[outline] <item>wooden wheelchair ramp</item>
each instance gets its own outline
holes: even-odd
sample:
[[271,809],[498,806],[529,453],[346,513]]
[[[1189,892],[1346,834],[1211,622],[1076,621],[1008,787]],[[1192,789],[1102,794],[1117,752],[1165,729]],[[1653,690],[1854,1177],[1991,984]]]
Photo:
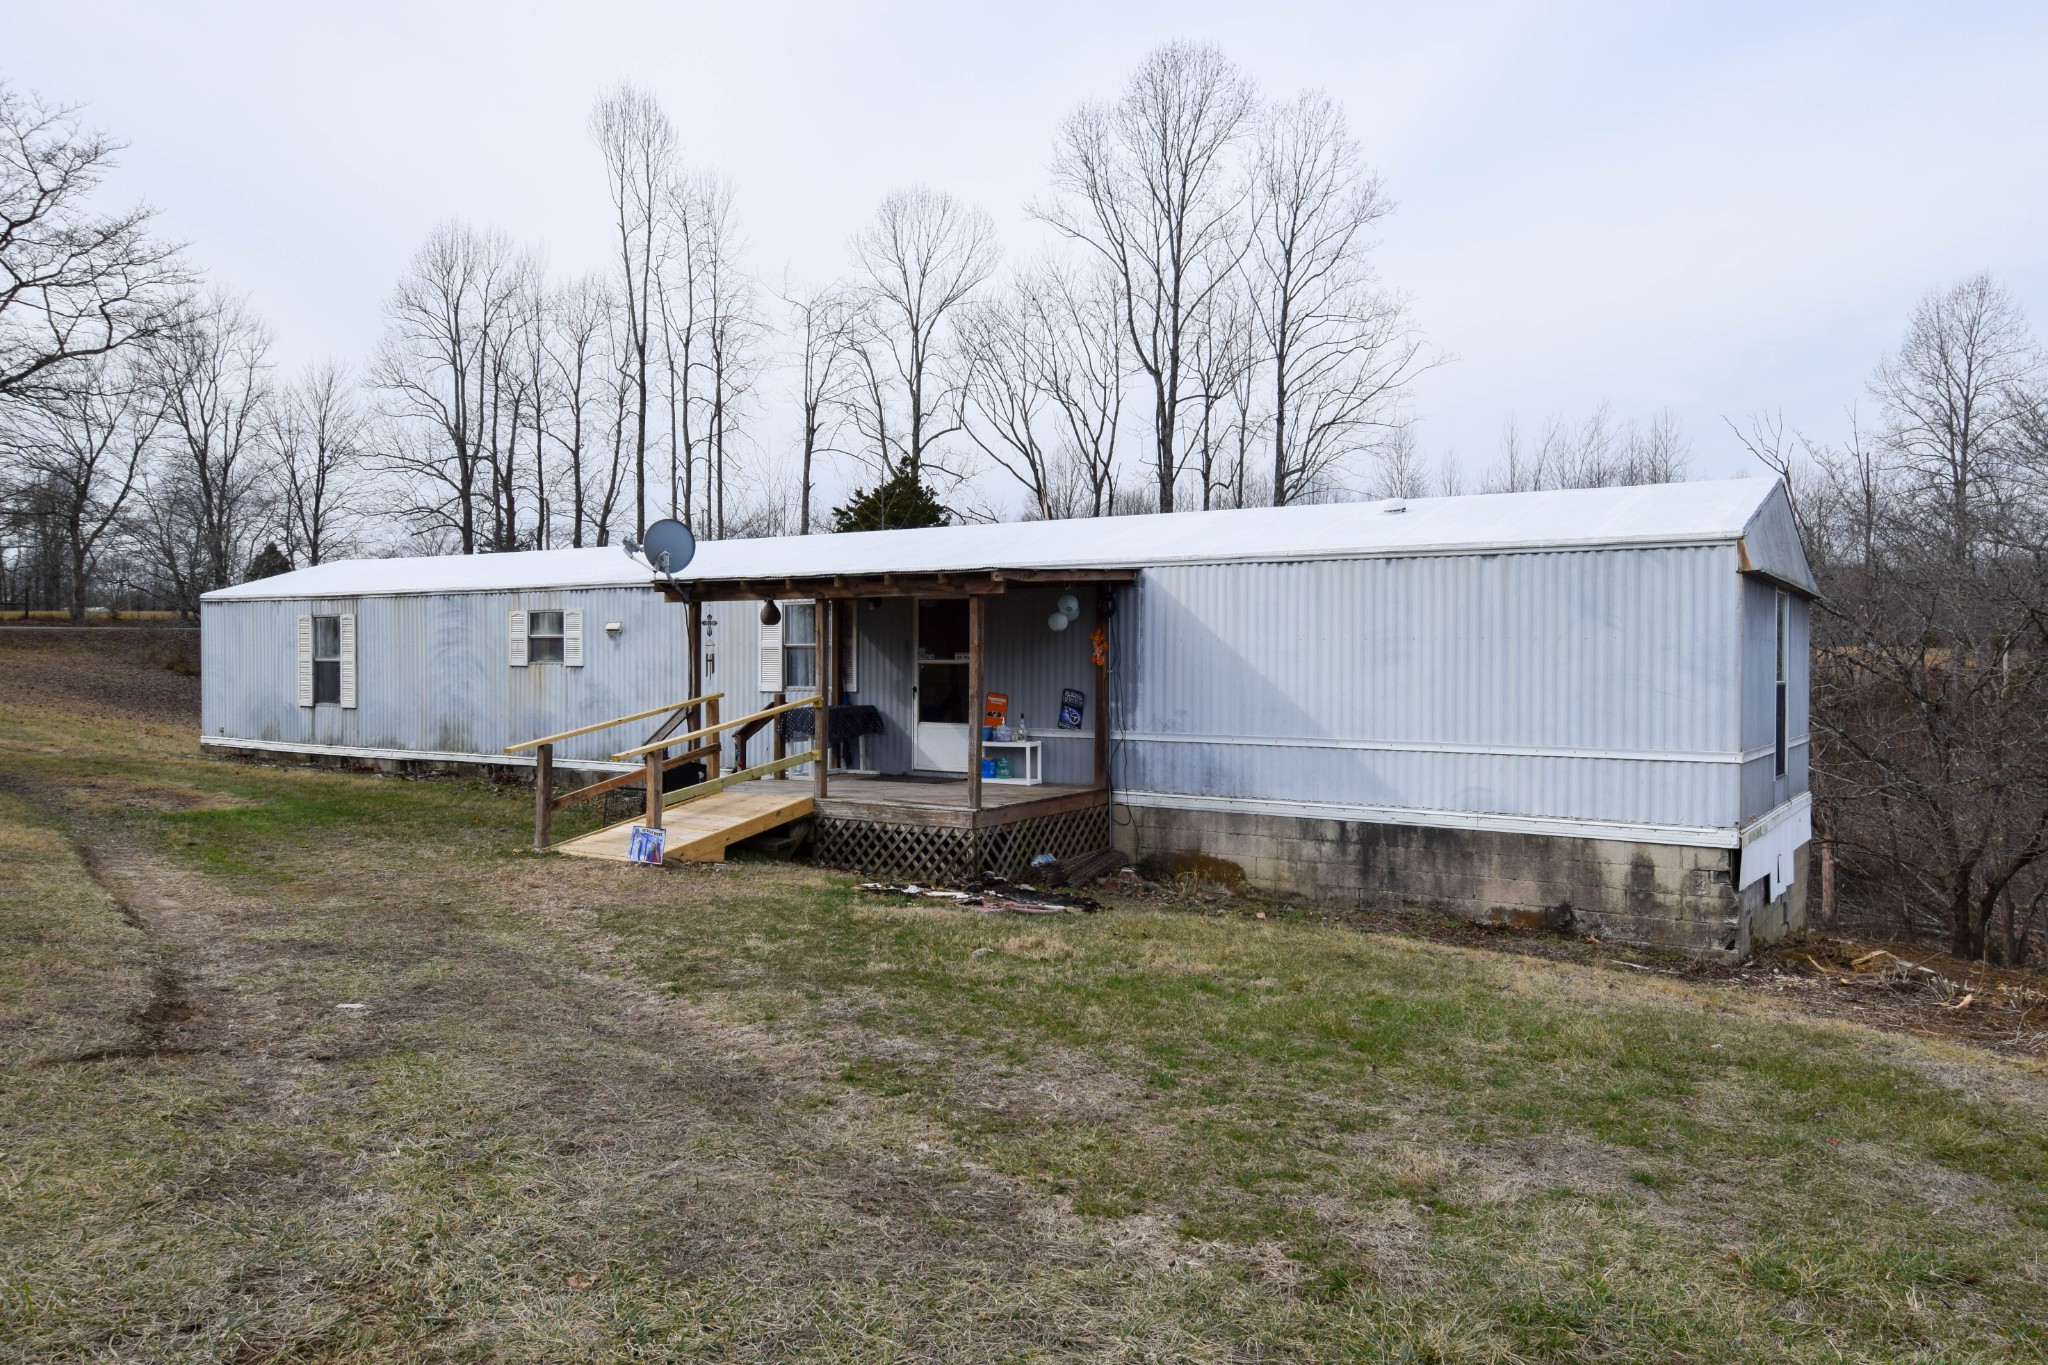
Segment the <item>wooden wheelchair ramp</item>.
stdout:
[[[813,795],[795,782],[751,781],[668,808],[663,814],[667,835],[664,861],[722,861],[729,845],[813,813]],[[630,830],[643,819],[639,817],[554,845],[553,851],[574,856],[626,861]]]

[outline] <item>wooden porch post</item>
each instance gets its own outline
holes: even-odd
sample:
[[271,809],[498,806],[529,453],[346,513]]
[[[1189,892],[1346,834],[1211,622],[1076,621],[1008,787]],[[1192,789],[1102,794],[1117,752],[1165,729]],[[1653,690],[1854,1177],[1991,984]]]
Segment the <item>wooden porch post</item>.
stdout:
[[[702,634],[703,616],[702,605],[693,594],[687,606],[687,626],[690,653],[687,668],[688,696],[697,697],[703,695],[703,676],[702,669],[703,655]],[[690,729],[700,728],[702,723],[700,708],[691,708]]]
[[819,700],[814,722],[814,740],[818,755],[815,765],[815,799],[825,799],[828,794],[830,757],[830,708],[833,702],[837,671],[830,665],[835,653],[833,623],[830,601],[813,598],[815,631],[815,668]]
[[662,767],[664,751],[655,749],[644,757],[644,780],[646,792],[644,822],[648,828],[658,829],[663,827],[663,790]]
[[551,830],[552,762],[553,744],[544,742],[536,748],[535,813],[534,847],[536,851],[545,851],[548,846]]
[[[1109,668],[1105,649],[1102,660],[1094,665],[1095,686],[1094,707],[1094,787],[1101,789],[1108,787],[1110,750],[1109,709]],[[1095,616],[1095,628],[1104,632],[1107,641],[1108,609],[1111,590],[1105,588],[1098,592]]]
[[983,651],[985,597],[979,593],[968,596],[969,640],[968,658],[969,690],[968,794],[970,811],[982,810],[982,740],[985,712]]

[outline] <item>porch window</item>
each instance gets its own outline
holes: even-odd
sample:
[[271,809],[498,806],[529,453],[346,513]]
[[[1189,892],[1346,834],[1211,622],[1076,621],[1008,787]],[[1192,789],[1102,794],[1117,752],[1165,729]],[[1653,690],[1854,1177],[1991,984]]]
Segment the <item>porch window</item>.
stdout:
[[819,686],[817,662],[817,624],[815,603],[807,602],[786,604],[783,609],[782,647],[783,651],[783,688],[814,690]]

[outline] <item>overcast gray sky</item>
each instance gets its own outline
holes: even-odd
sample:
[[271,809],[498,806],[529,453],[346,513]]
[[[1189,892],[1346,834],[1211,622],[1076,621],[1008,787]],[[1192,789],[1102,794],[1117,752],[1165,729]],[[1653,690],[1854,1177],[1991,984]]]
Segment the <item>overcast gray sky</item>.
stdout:
[[158,205],[165,229],[270,319],[283,361],[363,357],[381,328],[380,307],[405,259],[434,223],[454,216],[501,227],[567,272],[601,264],[607,197],[585,120],[594,95],[622,78],[653,88],[683,130],[688,160],[732,177],[759,274],[820,282],[843,269],[846,240],[889,189],[925,180],[987,207],[1020,257],[1041,242],[1022,206],[1041,191],[1055,123],[1082,98],[1113,95],[1149,47],[1176,37],[1216,42],[1274,96],[1312,85],[1334,93],[1398,203],[1379,258],[1384,277],[1412,297],[1417,321],[1456,361],[1427,376],[1417,393],[1423,451],[1487,465],[1511,414],[1530,426],[1610,400],[1621,416],[1676,410],[1704,476],[1742,468],[1720,420],[1770,406],[1827,435],[1923,291],[1989,269],[2047,321],[2048,6],[2033,4],[1122,4],[1043,3],[998,14],[939,4],[745,6],[686,3],[263,5],[153,2],[0,7],[0,76],[91,108],[92,119],[130,141],[117,189]]

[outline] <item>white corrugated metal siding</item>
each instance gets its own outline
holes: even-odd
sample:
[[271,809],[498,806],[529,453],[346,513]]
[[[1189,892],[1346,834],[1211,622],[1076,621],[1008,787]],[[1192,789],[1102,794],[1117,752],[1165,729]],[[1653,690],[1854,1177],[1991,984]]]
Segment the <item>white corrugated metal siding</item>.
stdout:
[[1738,578],[1733,546],[1164,568],[1144,573],[1123,637],[1116,784],[1131,791],[1271,801],[1546,817],[1639,824],[1733,827],[1738,814]]
[[[238,739],[315,748],[394,750],[499,757],[503,746],[684,698],[687,689],[685,612],[648,587],[320,599],[208,601],[202,607],[202,732],[209,740]],[[297,616],[354,612],[357,619],[357,707],[297,706],[293,676]],[[585,654],[582,668],[551,663],[514,667],[508,663],[509,611],[582,610]],[[557,762],[603,760],[641,737],[633,726],[568,741],[557,749]],[[603,629],[611,620],[623,627],[615,635]]]
[[[1408,811],[1422,824],[1448,813],[1666,831],[1732,831],[1806,791],[1806,606],[1792,600],[1789,774],[1772,774],[1775,588],[1741,574],[1734,542],[1716,544],[1369,556],[1284,562],[1154,565],[1123,590],[1115,632],[1114,785],[1135,800],[1229,802],[1374,819]],[[492,755],[505,744],[683,697],[687,612],[645,587],[602,588],[206,602],[204,708],[208,736],[313,746]],[[1061,589],[1052,585],[994,596],[988,608],[987,680],[1044,740],[1048,781],[1085,782],[1092,776],[1093,669],[1088,659],[1094,590],[1082,588],[1083,617],[1064,633],[1045,627]],[[854,607],[859,657],[852,699],[881,707],[887,732],[867,741],[865,763],[887,773],[910,767],[912,603],[888,598]],[[359,703],[355,710],[294,705],[293,624],[304,611],[357,614]],[[725,692],[727,718],[759,708],[758,602],[707,603],[706,690]],[[582,609],[588,666],[511,668],[505,660],[507,609]],[[1078,733],[1055,728],[1060,691],[1070,686],[1087,695],[1088,721]],[[603,759],[627,741],[613,732],[564,745],[563,761]],[[748,759],[766,759],[771,739],[759,736]]]

